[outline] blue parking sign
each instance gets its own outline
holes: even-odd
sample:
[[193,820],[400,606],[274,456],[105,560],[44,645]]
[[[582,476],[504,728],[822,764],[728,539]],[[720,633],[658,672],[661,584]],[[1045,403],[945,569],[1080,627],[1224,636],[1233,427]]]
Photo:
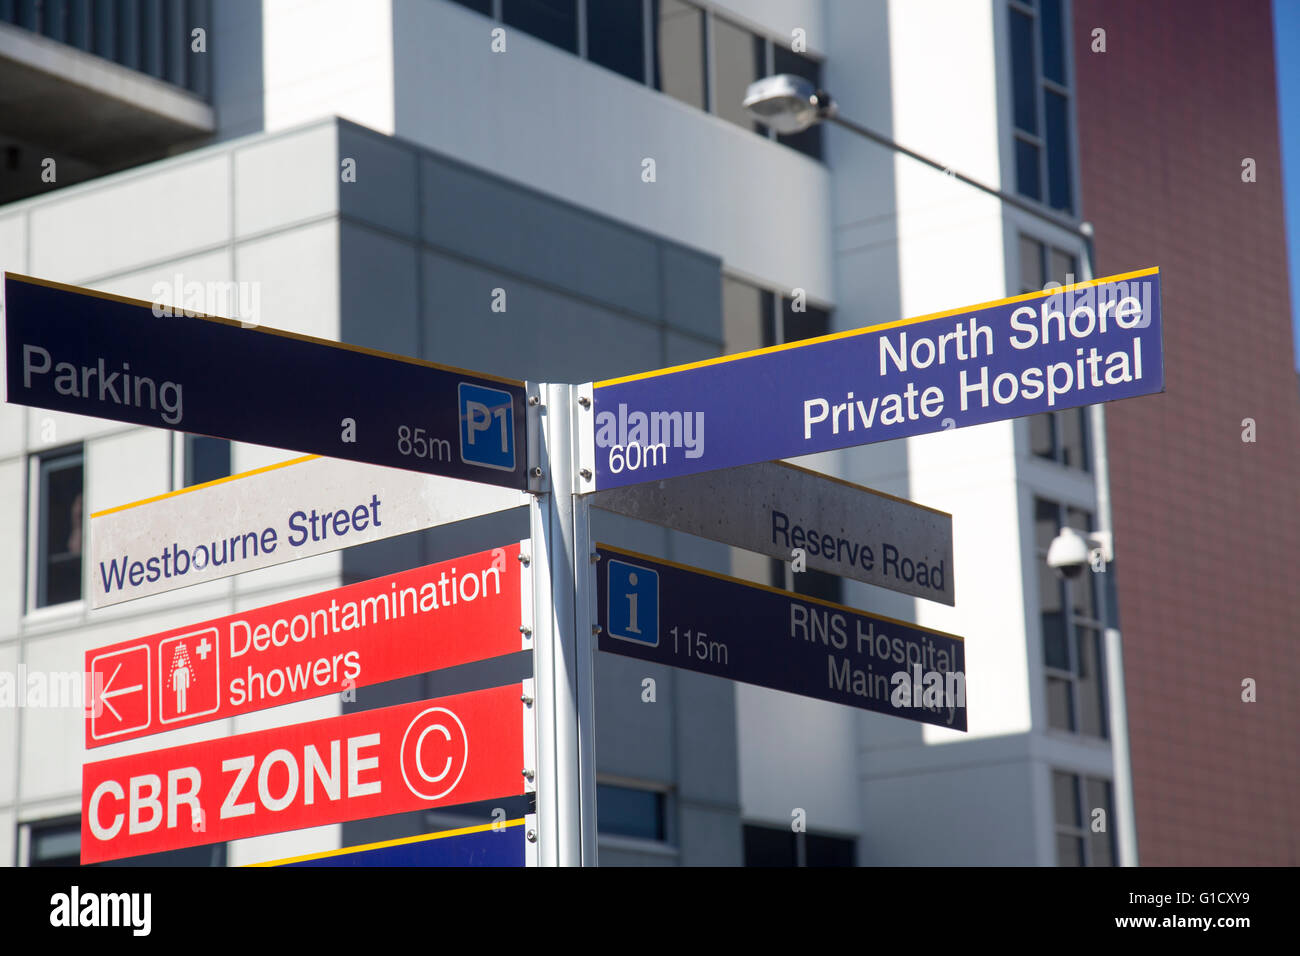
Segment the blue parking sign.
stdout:
[[514,409],[512,396],[509,392],[461,381],[458,388],[460,427],[460,456],[463,463],[511,472],[515,469],[514,438]]
[[609,560],[608,565],[608,633],[612,637],[652,647],[658,647],[659,575],[657,571],[618,560]]

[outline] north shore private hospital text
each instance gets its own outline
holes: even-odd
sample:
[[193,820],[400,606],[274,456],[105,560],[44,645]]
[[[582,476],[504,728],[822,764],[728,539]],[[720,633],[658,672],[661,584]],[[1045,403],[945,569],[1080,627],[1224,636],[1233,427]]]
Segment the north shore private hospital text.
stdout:
[[[992,375],[989,365],[959,371],[960,411],[1013,403],[1018,399],[1034,401],[1046,396],[1049,409],[1071,394],[1143,379],[1142,340],[1133,335],[1129,348],[1103,354],[1094,346],[1076,347],[1074,361],[1060,361]],[[1037,305],[1020,306],[1010,314],[1009,347],[1021,351],[1070,339],[1081,340],[1106,333],[1113,326],[1125,331],[1149,326],[1149,308],[1134,295],[1109,297],[1104,293],[1066,311],[1059,308],[1060,294],[1050,296]],[[920,390],[910,380],[901,391],[872,396],[869,402],[849,391],[842,401],[820,396],[803,400],[804,439],[831,434],[871,429],[874,423],[889,426],[943,415],[948,396],[935,384]],[[879,376],[984,358],[995,354],[994,328],[975,317],[956,320],[951,330],[935,336],[916,336],[904,330],[879,334]],[[1104,400],[1103,394],[1070,404],[1085,404]]]

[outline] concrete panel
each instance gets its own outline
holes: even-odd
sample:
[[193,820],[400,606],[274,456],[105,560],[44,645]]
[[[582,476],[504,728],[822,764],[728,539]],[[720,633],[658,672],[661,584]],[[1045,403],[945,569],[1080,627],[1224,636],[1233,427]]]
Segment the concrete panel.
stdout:
[[0,270],[29,274],[29,269],[27,262],[27,213],[18,212],[0,218]]
[[338,201],[341,214],[408,236],[416,236],[419,230],[418,177],[418,153],[414,148],[346,121],[337,123],[338,138],[336,172],[345,158],[356,160],[356,181],[338,184]]
[[224,153],[156,165],[67,190],[31,210],[31,272],[37,276],[77,284],[105,275],[124,272],[148,262],[169,260],[228,240],[231,231],[230,210],[229,159]]
[[713,257],[666,243],[659,244],[663,291],[664,311],[663,318],[672,327],[717,342],[720,352],[723,340],[720,261]]
[[679,800],[679,842],[681,849],[680,866],[742,866],[744,862],[742,824],[738,812],[688,804]]
[[[598,771],[603,774],[659,782],[672,782],[674,777],[673,724],[674,720],[675,678],[682,672],[674,672],[667,668],[605,653],[595,655],[595,697],[596,757]],[[643,702],[642,683],[646,677],[655,680],[655,702]]]
[[160,429],[134,428],[124,432],[88,443],[85,457],[86,515],[171,491],[170,460],[171,433]]
[[26,557],[27,553],[25,531],[27,508],[27,496],[23,493],[27,460],[20,458],[0,463],[0,540],[9,543],[0,564],[0,641],[18,634],[20,620],[22,616]]
[[858,863],[867,866],[950,866],[954,865],[1017,866],[1036,865],[1032,764],[1026,759],[992,764],[974,764],[929,772],[865,779],[862,788],[862,798],[869,825],[858,847]]
[[648,317],[659,317],[661,307],[653,239],[600,217],[440,158],[425,155],[421,163],[422,231],[426,242],[519,275],[563,287],[579,295]]
[[[127,273],[104,279],[95,284],[98,290],[145,301],[226,317],[237,317],[234,310],[222,308],[221,293],[228,292],[228,284],[233,277],[233,264],[230,249],[223,249],[177,260],[164,265]],[[200,299],[196,299],[193,283],[203,283],[203,294]],[[219,287],[211,284],[224,284]]]
[[227,848],[227,861],[229,866],[236,867],[282,859],[340,848],[341,823],[319,827],[310,828],[229,842]]
[[696,800],[739,807],[740,799],[734,682],[721,678],[682,670],[675,673],[675,742],[677,750],[677,787],[681,801]]
[[241,242],[236,249],[236,275],[240,280],[260,283],[262,324],[269,327],[337,340],[339,325],[339,280],[338,276],[339,230],[337,221],[326,221],[255,240]]
[[676,853],[667,853],[649,849],[639,850],[629,841],[615,841],[604,838],[599,843],[598,860],[600,867],[670,867],[679,865],[680,856]]
[[[534,380],[580,382],[659,367],[661,360],[660,332],[655,326],[625,317],[547,289],[427,252],[422,260],[426,359],[484,372]],[[492,288],[505,288],[507,309],[502,313],[490,312]]]
[[[25,691],[18,666],[18,648],[16,644],[0,645],[0,805],[12,804],[17,796],[18,766],[18,704],[23,698]],[[8,859],[0,852],[0,866],[8,865]]]
[[0,811],[0,866],[10,866],[15,865],[15,853],[17,833],[17,814],[11,810]]
[[418,253],[414,242],[407,242],[370,228],[346,222],[340,222],[340,338],[349,343],[405,356],[418,357],[420,348]]
[[336,212],[340,185],[336,127],[332,122],[284,135],[257,139],[250,145],[237,149],[234,154],[235,186],[235,235],[241,237]]

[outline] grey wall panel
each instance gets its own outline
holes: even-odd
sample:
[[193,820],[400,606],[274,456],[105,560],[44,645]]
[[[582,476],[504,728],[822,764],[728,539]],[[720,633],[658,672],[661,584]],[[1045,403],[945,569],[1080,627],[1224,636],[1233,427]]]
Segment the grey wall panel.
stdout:
[[[413,238],[417,236],[419,227],[418,176],[418,154],[414,147],[341,119],[338,123],[339,209],[342,214]],[[355,160],[355,181],[344,181],[342,177],[344,161]]]
[[421,162],[422,231],[426,242],[515,274],[566,288],[573,294],[653,319],[661,316],[662,305],[654,238],[552,199],[426,153]]

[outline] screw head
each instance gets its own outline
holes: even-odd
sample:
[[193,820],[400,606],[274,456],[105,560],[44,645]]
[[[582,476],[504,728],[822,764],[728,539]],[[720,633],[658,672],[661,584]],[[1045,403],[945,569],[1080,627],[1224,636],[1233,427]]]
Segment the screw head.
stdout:
[[536,406],[540,404],[540,398],[535,395],[528,397],[528,404],[531,406]]
[[578,399],[578,403],[584,408],[590,407],[592,403],[590,398],[586,396],[580,396]]
[[534,478],[538,479],[542,477],[543,472],[540,466],[534,466],[531,470],[530,474]]
[[529,842],[537,842],[537,835],[536,830],[531,828],[526,831],[526,837]]
[[584,468],[579,471],[581,477],[585,480],[590,481],[592,477],[592,473],[590,469]]

